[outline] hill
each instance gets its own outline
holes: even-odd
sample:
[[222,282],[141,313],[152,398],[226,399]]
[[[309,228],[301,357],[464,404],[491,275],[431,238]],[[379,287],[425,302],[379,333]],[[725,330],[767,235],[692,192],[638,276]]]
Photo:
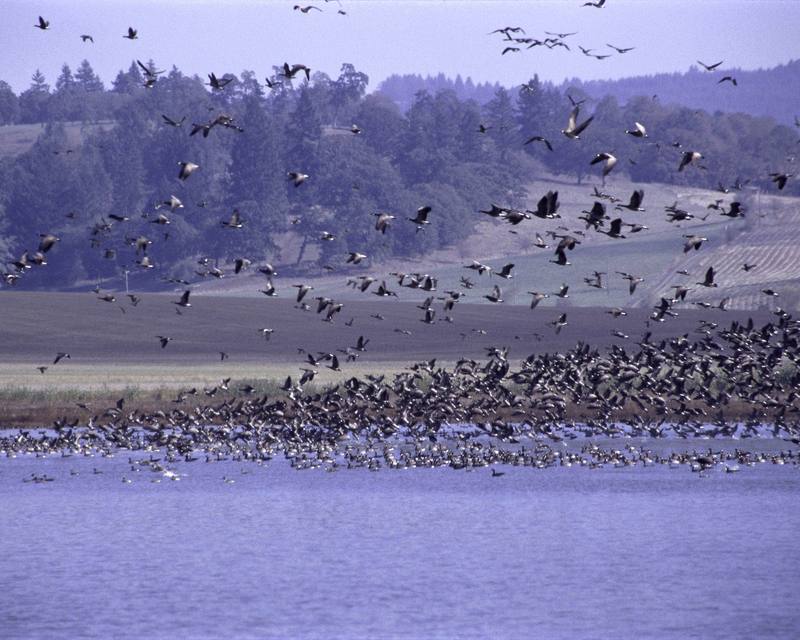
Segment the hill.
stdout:
[[[535,209],[537,199],[552,188],[559,192],[561,218],[551,220],[531,219],[514,226],[474,213],[478,221],[474,233],[458,244],[413,259],[391,260],[360,268],[330,272],[309,263],[305,272],[290,272],[294,282],[300,280],[315,287],[314,293],[342,300],[363,300],[373,298],[370,289],[364,294],[346,283],[362,275],[385,280],[404,299],[422,300],[432,294],[396,286],[389,272],[428,273],[438,278],[437,295],[449,289],[461,289],[470,303],[487,303],[482,297],[496,283],[502,287],[506,304],[528,305],[530,289],[554,294],[562,282],[570,287],[568,299],[552,297],[539,303],[543,306],[631,306],[648,307],[670,293],[673,284],[688,284],[695,288],[687,299],[691,307],[695,301],[716,303],[730,297],[728,307],[748,310],[778,306],[794,310],[800,301],[800,198],[764,194],[752,189],[727,194],[684,186],[634,183],[623,177],[610,179],[607,188],[592,182],[581,185],[547,174],[525,184],[528,197],[523,206]],[[579,213],[590,207],[595,186],[626,201],[633,189],[645,190],[644,212],[609,211],[627,221],[646,225],[648,229],[619,240],[586,230]],[[204,282],[197,289],[213,295],[262,296],[263,276],[252,275]],[[571,266],[563,267],[552,264],[554,242],[547,232],[565,233],[564,226],[582,242],[569,256]],[[505,263],[514,263],[513,278],[505,281],[491,276],[480,277],[463,267],[473,260],[485,262],[498,269]],[[739,199],[748,209],[744,218],[730,219],[707,206],[722,199],[722,206]],[[703,291],[694,284],[712,264],[719,272],[719,287]],[[682,223],[670,223],[663,208],[674,203],[697,217]],[[708,238],[699,251],[683,253],[684,234],[694,234]],[[632,296],[617,271],[633,273],[644,278]],[[597,270],[606,274],[602,289],[589,286],[583,280]],[[469,292],[460,287],[460,278],[469,276],[477,287]],[[773,300],[760,292],[767,287],[780,291],[781,297]],[[547,250],[535,247],[537,232],[549,243]],[[743,262],[758,265],[747,273],[741,270]],[[688,270],[693,277],[680,276],[677,270]],[[285,280],[279,277],[275,285],[280,289]]]
[[[656,96],[662,104],[677,104],[711,112],[741,112],[756,116],[768,116],[783,124],[794,124],[799,109],[796,96],[800,95],[800,60],[792,60],[787,63],[768,69],[746,70],[722,67],[712,72],[708,72],[694,65],[685,73],[666,73],[611,80],[582,81],[576,78],[565,81],[560,87],[565,90],[573,87],[598,100],[610,95],[623,103],[637,96]],[[727,82],[719,85],[719,80],[726,76],[734,76],[738,82],[736,87]]]

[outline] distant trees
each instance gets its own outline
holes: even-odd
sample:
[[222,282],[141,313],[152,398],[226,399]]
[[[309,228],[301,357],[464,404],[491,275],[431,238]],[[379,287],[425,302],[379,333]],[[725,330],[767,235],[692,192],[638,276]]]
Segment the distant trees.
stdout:
[[17,121],[20,115],[19,99],[13,91],[9,84],[0,80],[0,125],[11,124]]
[[[86,60],[74,71],[64,64],[53,91],[39,71],[19,98],[0,81],[0,122],[48,123],[34,147],[12,159],[0,160],[0,257],[35,249],[38,233],[53,232],[62,238],[46,280],[66,285],[116,276],[129,269],[154,287],[161,277],[197,278],[198,260],[222,264],[235,258],[292,262],[300,268],[340,263],[349,250],[368,254],[369,260],[434,251],[467,237],[480,217],[476,212],[492,201],[505,206],[527,206],[526,181],[542,168],[580,181],[598,168],[589,165],[596,152],[612,152],[620,160],[613,174],[626,173],[634,180],[717,187],[745,180],[766,190],[775,190],[767,174],[785,168],[785,158],[794,152],[795,131],[770,119],[669,106],[651,96],[593,101],[577,84],[563,91],[535,76],[514,91],[461,78],[396,76],[382,86],[395,87],[404,96],[413,86],[425,86],[400,106],[382,91],[367,95],[368,77],[346,63],[335,80],[320,72],[281,83],[283,67],[275,66],[275,86],[265,90],[254,71],[244,71],[222,90],[211,90],[200,77],[187,77],[174,67],[146,89],[136,61],[106,89]],[[561,135],[574,102],[582,102],[579,121],[594,115],[594,120],[577,141]],[[695,148],[704,154],[703,166],[677,172],[682,151]],[[431,224],[419,233],[409,220],[420,206],[431,206]],[[384,212],[395,216],[389,234],[376,233],[374,214]],[[81,137],[69,120],[110,122]],[[186,181],[178,180],[178,164],[184,160],[199,164],[198,172]],[[287,171],[305,172],[310,178],[296,188],[287,178]],[[626,134],[637,120],[647,126],[647,139]],[[34,269],[21,286],[45,285]],[[782,193],[800,194],[800,181],[793,179]],[[242,228],[222,225],[238,210]],[[553,151],[540,141],[522,144],[533,135],[546,137]],[[142,263],[144,237],[152,270]],[[158,214],[166,215],[170,225],[159,224]],[[231,119],[235,126],[209,123]],[[184,206],[172,209],[173,197]]]

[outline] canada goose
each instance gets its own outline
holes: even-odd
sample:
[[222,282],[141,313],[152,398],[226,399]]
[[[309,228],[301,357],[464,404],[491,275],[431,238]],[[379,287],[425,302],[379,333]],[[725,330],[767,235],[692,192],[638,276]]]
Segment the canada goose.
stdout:
[[500,277],[506,279],[510,279],[514,277],[511,275],[511,271],[515,265],[513,263],[509,263],[504,265],[500,271],[494,271],[494,274]]
[[695,283],[705,287],[716,287],[719,285],[714,282],[715,272],[713,266],[708,268],[705,274],[704,281]]
[[793,177],[794,174],[780,173],[770,173],[769,175],[771,179],[777,186],[779,190],[782,190],[785,186],[789,178]]
[[221,226],[226,228],[233,229],[240,229],[243,227],[243,223],[241,219],[240,214],[238,209],[234,209],[229,219],[221,221]]
[[712,71],[714,70],[722,64],[723,64],[724,60],[708,65],[704,63],[701,61],[697,60],[698,64],[699,64],[707,71]]
[[91,35],[87,34],[83,34],[79,36],[84,43],[89,42],[95,43],[94,42],[93,38]]
[[186,308],[191,307],[191,302],[190,304],[189,299],[191,292],[190,290],[185,290],[178,301],[172,303],[178,306]]
[[562,328],[568,324],[567,319],[567,313],[562,313],[558,318],[549,324],[553,325],[557,334],[559,334]]
[[291,171],[287,173],[287,177],[293,184],[295,188],[299,187],[302,184],[311,176],[298,172]]
[[737,80],[732,76],[724,76],[719,80],[717,84],[720,84],[724,82],[729,82],[734,86],[738,86]]
[[219,91],[224,89],[234,78],[231,76],[227,76],[227,74],[221,78],[219,78],[213,73],[208,74],[209,82],[205,84],[211,87],[213,91]]
[[46,234],[40,234],[40,241],[38,250],[43,253],[47,253],[60,239],[59,237],[53,234],[48,233]]
[[463,267],[469,269],[476,271],[481,275],[488,272],[492,272],[492,267],[489,266],[474,260],[473,260],[471,264]]
[[746,272],[748,272],[753,269],[757,267],[757,264],[749,264],[745,262],[742,266],[741,269]]
[[639,283],[644,281],[645,278],[623,272],[616,271],[620,275],[625,279],[629,281],[629,295],[633,295],[636,288]]
[[591,166],[598,163],[604,162],[602,173],[603,184],[605,184],[605,178],[613,169],[616,165],[618,161],[616,157],[610,153],[606,152],[602,152],[595,155],[595,156],[590,162]]
[[641,208],[644,196],[644,189],[640,189],[632,192],[628,204],[617,204],[615,208],[620,209],[627,209],[631,211],[638,212],[646,211]]
[[265,341],[269,341],[271,337],[274,332],[274,329],[270,328],[261,328],[257,331],[259,331],[265,339]]
[[43,375],[45,372],[49,367],[47,366],[37,366],[36,369]]
[[575,106],[571,111],[566,128],[561,130],[562,133],[569,138],[574,139],[579,139],[580,134],[584,131],[593,120],[594,116],[591,116],[579,125],[577,124],[577,120],[580,110],[580,106]]
[[290,67],[286,61],[283,66],[283,70],[282,75],[288,79],[293,79],[296,74],[301,71],[305,73],[307,80],[310,80],[310,75],[311,69],[305,65],[301,64],[295,64]]
[[435,324],[435,310],[430,308],[425,310],[425,315],[420,321],[427,324]]
[[541,142],[545,145],[548,150],[552,152],[553,148],[551,142],[542,136],[540,135],[534,135],[524,142],[522,146],[527,145],[533,142]]
[[635,49],[635,47],[620,48],[608,43],[605,45],[615,50],[620,54],[622,54],[626,53]]
[[296,300],[297,303],[300,303],[304,297],[308,294],[309,291],[313,290],[313,286],[302,284],[296,284],[292,286],[298,289]]
[[768,288],[766,289],[762,289],[761,292],[766,295],[769,296],[774,297],[778,297],[779,293],[772,289]]
[[521,49],[517,47],[507,46],[502,50],[501,55],[505,55],[506,53],[513,52],[519,52],[522,50]]
[[604,204],[598,201],[595,201],[591,210],[581,212],[588,215],[583,216],[579,216],[579,219],[585,221],[587,231],[591,226],[596,230],[604,224],[604,220],[608,217],[606,213],[606,208]]
[[145,269],[151,269],[155,267],[155,265],[152,260],[149,256],[146,255],[135,262],[142,268]]
[[42,16],[38,16],[38,23],[33,26],[43,31],[48,30],[50,26],[50,22],[49,21],[44,19]]
[[58,364],[61,360],[65,358],[67,359],[71,359],[71,357],[69,353],[63,352],[58,352],[53,362],[53,365]]
[[730,206],[727,211],[723,209],[720,213],[720,215],[732,218],[744,217],[744,211],[740,202],[735,201],[730,204]]
[[422,206],[417,209],[416,216],[413,218],[409,218],[407,219],[417,225],[417,231],[424,225],[431,223],[427,218],[433,207],[427,206]]
[[182,202],[176,195],[171,195],[169,199],[156,204],[155,209],[158,210],[165,207],[169,208],[172,213],[177,209],[185,207]]
[[390,222],[396,217],[387,213],[375,213],[373,214],[376,218],[375,229],[379,231],[383,234],[385,234],[386,230],[389,226]]
[[138,31],[132,27],[128,27],[127,32],[128,33],[122,37],[126,39],[133,40],[138,39]]
[[184,181],[189,178],[191,174],[201,167],[193,162],[183,161],[178,163],[180,167],[179,175],[178,176],[180,180]]
[[682,236],[687,239],[684,245],[683,252],[686,253],[693,249],[697,250],[701,247],[702,243],[708,240],[708,238],[691,234]]
[[312,5],[302,6],[298,5],[294,5],[293,10],[297,11],[298,9],[301,13],[305,14],[309,13],[313,9],[322,12],[322,9],[316,6]]
[[360,264],[368,255],[357,252],[349,252],[347,257],[346,263]]
[[238,274],[242,271],[248,269],[252,263],[250,259],[242,257],[235,259],[234,264],[234,273]]
[[530,213],[535,216],[544,219],[552,219],[561,217],[557,212],[560,206],[558,199],[558,191],[549,191],[538,201],[536,211],[531,211]]
[[162,348],[163,350],[172,339],[171,337],[161,336],[156,336],[158,339]]
[[556,258],[555,260],[551,260],[548,262],[554,263],[560,266],[567,266],[572,264],[567,259],[566,254],[563,248],[557,248],[555,252]]
[[645,126],[638,122],[634,122],[634,129],[630,130],[626,130],[625,133],[634,137],[640,138],[644,138],[648,137],[648,135]]
[[152,224],[167,225],[171,224],[171,222],[167,216],[163,214],[158,214],[155,219],[148,221]]
[[503,302],[502,292],[499,286],[495,285],[491,294],[484,295],[483,297],[493,303],[499,303]]
[[277,293],[275,288],[271,280],[268,280],[267,284],[265,288],[259,291],[269,297],[276,297]]
[[542,300],[549,297],[549,294],[539,292],[529,291],[527,293],[533,296],[530,305],[530,309],[534,309]]
[[695,151],[685,151],[682,155],[678,170],[680,173],[688,164],[695,164],[699,160],[703,159],[704,156],[699,152]]

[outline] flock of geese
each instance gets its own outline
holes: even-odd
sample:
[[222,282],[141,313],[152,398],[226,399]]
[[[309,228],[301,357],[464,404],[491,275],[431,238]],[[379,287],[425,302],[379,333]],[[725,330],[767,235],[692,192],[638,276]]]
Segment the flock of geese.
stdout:
[[[80,418],[60,418],[49,432],[20,431],[0,436],[0,450],[10,456],[22,453],[73,455],[122,450],[165,453],[165,459],[192,461],[201,450],[209,460],[232,459],[264,462],[280,451],[298,468],[402,468],[439,465],[466,470],[500,463],[534,467],[687,464],[700,471],[734,460],[738,464],[779,460],[796,463],[793,453],[770,457],[738,451],[730,456],[712,452],[659,457],[643,448],[605,450],[588,443],[579,454],[562,452],[554,445],[582,437],[755,437],[763,424],[769,424],[773,435],[800,444],[800,395],[797,390],[800,322],[779,308],[764,326],[735,322],[726,327],[705,319],[699,323],[696,334],[653,343],[649,330],[638,341],[620,332],[636,348],[614,345],[607,353],[581,342],[568,352],[531,355],[515,365],[504,345],[487,348],[484,361],[462,358],[451,367],[437,366],[435,358],[392,376],[351,377],[319,391],[310,387],[320,365],[342,372],[341,362],[335,354],[306,355],[298,380],[287,378],[278,397],[260,396],[252,386],[234,387],[229,377],[203,392],[209,401],[186,402],[198,390],[181,391],[171,407],[152,412],[125,409],[125,401],[94,410],[83,404]],[[617,240],[648,229],[645,224],[625,221],[619,211],[643,212],[644,190],[635,190],[626,202],[595,187],[593,205],[574,220],[582,229],[563,227],[548,233],[554,245],[554,265],[567,267],[574,251],[591,231]],[[558,191],[548,191],[531,211],[492,203],[480,212],[516,229],[525,221],[561,219]],[[541,40],[528,37],[520,26],[495,29],[508,44],[502,54],[538,47],[571,49],[565,40],[575,33],[547,33]],[[36,253],[25,251],[2,277],[12,285],[30,269],[43,266],[60,239],[53,233],[42,233]],[[456,305],[477,283],[463,276],[460,289],[442,296],[444,317],[437,319],[433,295],[421,305],[423,324],[452,320]],[[320,295],[313,307],[308,298],[314,286],[298,282],[294,296],[298,309],[324,314],[325,321],[334,322],[345,304]],[[680,285],[656,304],[649,320],[661,323],[678,314],[673,305],[686,300],[691,287]],[[575,145],[594,121],[594,115],[581,119],[581,102],[574,101],[562,135]],[[384,298],[399,297],[385,279],[362,275],[347,281],[352,288]],[[429,293],[437,292],[438,278],[432,274],[393,272],[399,286]],[[677,145],[676,172],[703,169],[703,152]],[[165,226],[184,203],[172,194],[155,206],[150,222]],[[208,136],[213,127],[232,128],[246,135],[230,116],[222,113],[208,123],[194,125],[190,135]],[[153,240],[143,235],[127,239],[136,250],[138,269],[156,268],[147,251]],[[506,280],[513,278],[513,262],[495,269],[474,259],[465,269]],[[432,206],[424,205],[404,220],[421,232],[436,221]],[[599,151],[590,162],[601,167],[602,187],[620,160],[610,151]],[[374,233],[387,234],[398,221],[396,213],[375,212]],[[225,233],[246,228],[247,218],[236,209],[219,222]],[[277,295],[275,267],[268,263],[258,268],[267,282],[261,292],[268,297]],[[178,185],[202,170],[198,163],[178,159]],[[731,219],[746,215],[741,203],[708,205]],[[717,271],[711,265],[695,284],[703,290],[717,288]],[[700,251],[708,238],[685,233],[682,252]],[[683,222],[694,217],[675,203],[665,208],[669,222]],[[299,74],[311,78],[307,65],[285,63],[282,76],[288,81]],[[346,352],[349,360],[368,350],[369,338],[362,335]],[[118,216],[94,225],[93,238],[128,219]],[[313,177],[295,168],[285,178],[297,189]],[[174,304],[177,314],[192,313],[188,287]],[[208,74],[211,92],[224,92],[231,78]],[[493,284],[483,298],[496,305],[504,302],[501,285]],[[636,121],[626,134],[645,141],[650,137],[645,124]],[[594,288],[606,287],[608,274],[596,271],[584,281]],[[643,277],[618,270],[632,295]],[[359,265],[369,256],[354,250],[342,258],[345,265]],[[161,72],[139,64],[145,71],[144,88],[152,87]],[[234,275],[249,269],[253,260],[239,256],[234,262]],[[539,132],[523,144],[538,142],[553,153],[552,142]],[[222,277],[224,273],[205,259],[203,275]],[[770,176],[780,190],[792,174],[777,172]],[[532,310],[550,293],[530,290]],[[569,323],[563,312],[551,324],[556,334]],[[185,119],[162,115],[164,126],[181,127]],[[116,294],[97,291],[100,302],[117,302]],[[602,60],[609,56],[579,46],[582,53]],[[123,38],[139,40],[139,32],[130,26]],[[167,349],[172,337],[157,335],[160,348]],[[296,5],[293,10],[306,14],[319,7]],[[607,45],[621,56],[634,48]],[[47,31],[51,24],[40,16],[36,28]],[[165,468],[152,460],[144,465],[162,473]],[[60,351],[50,367],[72,356]],[[615,318],[627,314],[621,307],[607,311]],[[140,304],[140,295],[127,294],[132,307]],[[333,240],[335,232],[323,232],[320,241]],[[536,247],[548,247],[538,232]],[[568,297],[567,285],[553,296]],[[274,329],[261,328],[267,341]],[[283,81],[268,77],[267,87]],[[603,8],[604,0],[586,5]],[[722,62],[703,67],[714,71]],[[171,280],[186,287],[189,281]]]

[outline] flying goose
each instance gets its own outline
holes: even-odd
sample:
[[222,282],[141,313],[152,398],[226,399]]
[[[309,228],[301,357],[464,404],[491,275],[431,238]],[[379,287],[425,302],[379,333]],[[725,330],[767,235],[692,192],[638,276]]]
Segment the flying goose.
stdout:
[[44,19],[42,16],[38,16],[38,23],[33,26],[43,31],[48,30],[50,26],[50,22],[49,21]]
[[584,131],[593,120],[594,116],[591,116],[584,121],[579,125],[577,124],[577,120],[580,110],[580,106],[575,106],[571,111],[566,128],[561,130],[562,133],[569,138],[574,139],[579,139],[580,134]]
[[122,37],[126,39],[133,40],[138,39],[138,31],[132,27],[128,27],[127,32],[128,33]]
[[201,167],[197,164],[187,161],[182,161],[178,163],[180,167],[179,175],[178,176],[180,180],[184,181],[190,177],[191,174]]

